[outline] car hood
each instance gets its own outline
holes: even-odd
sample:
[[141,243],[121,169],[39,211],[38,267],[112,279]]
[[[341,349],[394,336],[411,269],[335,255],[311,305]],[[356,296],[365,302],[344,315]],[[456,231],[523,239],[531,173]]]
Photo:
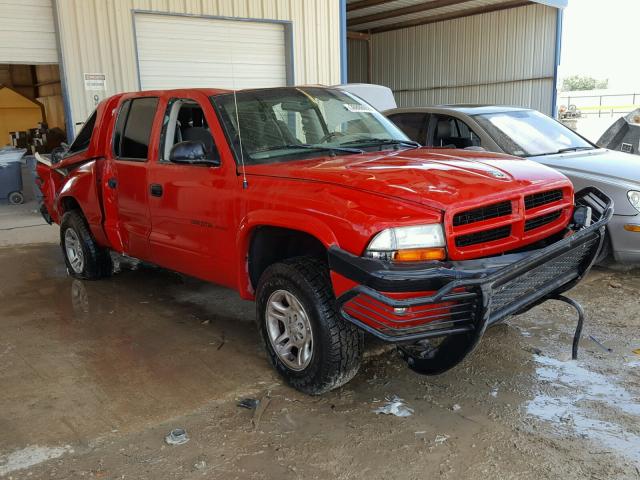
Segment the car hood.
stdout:
[[517,191],[539,190],[542,186],[571,185],[561,173],[535,162],[497,153],[456,150],[419,148],[410,150],[374,152],[353,155],[325,156],[311,159],[246,166],[247,175],[258,175],[330,183],[423,204],[442,211],[453,205],[465,203],[477,204],[479,199],[487,202],[493,197],[503,199],[506,191],[511,195]]
[[636,184],[627,186],[632,188],[640,185],[640,156],[606,149],[595,149],[586,151],[568,152],[563,154],[547,155],[528,157],[530,159],[561,170],[569,176],[578,175],[589,178],[600,178],[608,183],[619,184]]

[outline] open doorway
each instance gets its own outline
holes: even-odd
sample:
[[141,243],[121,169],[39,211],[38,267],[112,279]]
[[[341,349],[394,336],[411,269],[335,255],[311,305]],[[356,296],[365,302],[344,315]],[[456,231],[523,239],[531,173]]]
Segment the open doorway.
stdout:
[[47,153],[67,140],[64,108],[59,69],[57,64],[34,65],[12,64],[0,64],[0,148],[7,145],[26,149],[30,152]]

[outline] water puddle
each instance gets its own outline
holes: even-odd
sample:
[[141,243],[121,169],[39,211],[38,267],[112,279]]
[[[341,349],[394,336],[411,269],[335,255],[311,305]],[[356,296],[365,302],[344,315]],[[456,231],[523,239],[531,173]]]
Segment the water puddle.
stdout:
[[26,469],[43,462],[60,457],[68,452],[73,452],[73,449],[68,445],[60,447],[42,447],[35,445],[4,455],[0,455],[0,478],[10,473],[19,470]]
[[640,462],[640,436],[630,431],[625,426],[630,417],[636,417],[631,421],[636,425],[640,420],[640,403],[629,391],[616,383],[615,378],[590,371],[573,361],[565,362],[542,356],[536,356],[536,373],[540,381],[546,383],[548,392],[540,393],[527,404],[527,413],[543,420],[554,423],[559,430],[570,431],[624,457]]

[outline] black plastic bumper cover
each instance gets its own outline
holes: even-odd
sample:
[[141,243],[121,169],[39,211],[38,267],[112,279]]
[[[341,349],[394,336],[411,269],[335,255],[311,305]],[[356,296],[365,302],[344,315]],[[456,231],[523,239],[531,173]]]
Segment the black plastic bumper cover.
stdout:
[[[333,246],[329,251],[329,262],[331,270],[360,284],[337,298],[337,306],[343,318],[385,341],[400,343],[412,343],[426,338],[448,336],[462,337],[452,341],[459,343],[456,363],[473,350],[488,326],[510,315],[521,313],[538,304],[571,288],[583,278],[597,258],[604,237],[605,227],[613,214],[612,200],[596,188],[590,187],[577,193],[575,199],[576,206],[591,206],[593,223],[544,248],[485,259],[457,262],[434,262],[417,265],[402,265],[356,256]],[[374,315],[366,315],[364,309],[371,308],[371,302],[378,306],[384,306],[393,324],[402,325],[402,309],[398,314],[395,309],[426,307],[432,321],[407,328],[390,328],[388,322],[381,322],[379,307]],[[380,292],[416,292],[434,291],[433,295],[404,299],[393,298]],[[360,318],[348,313],[350,302],[359,302]],[[445,309],[442,315],[437,315],[437,305],[444,302],[455,307]]]

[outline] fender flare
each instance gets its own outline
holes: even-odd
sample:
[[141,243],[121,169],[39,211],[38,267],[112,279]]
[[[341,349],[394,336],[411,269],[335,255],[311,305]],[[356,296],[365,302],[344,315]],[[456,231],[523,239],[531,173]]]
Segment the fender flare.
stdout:
[[323,244],[327,249],[331,246],[339,244],[335,235],[329,226],[314,216],[297,212],[287,212],[285,216],[282,211],[268,210],[257,210],[251,212],[243,218],[239,225],[238,232],[236,236],[237,266],[238,290],[242,298],[253,299],[254,291],[249,278],[248,267],[248,251],[253,232],[259,227],[275,227],[298,231],[311,235]]

